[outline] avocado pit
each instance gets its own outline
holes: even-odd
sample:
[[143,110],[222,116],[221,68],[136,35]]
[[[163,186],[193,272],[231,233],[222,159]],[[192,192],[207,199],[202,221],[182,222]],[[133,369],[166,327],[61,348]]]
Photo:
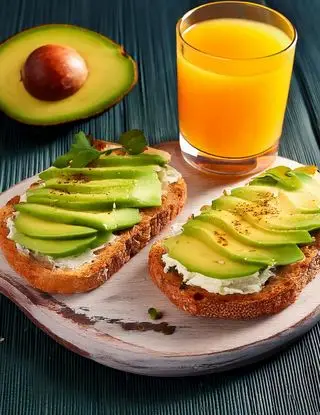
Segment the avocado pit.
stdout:
[[61,45],[49,44],[35,49],[27,58],[21,70],[21,79],[26,90],[34,97],[41,100],[50,101],[56,101],[64,99],[76,93],[84,84],[88,76],[88,69],[85,61],[79,53],[75,49]]

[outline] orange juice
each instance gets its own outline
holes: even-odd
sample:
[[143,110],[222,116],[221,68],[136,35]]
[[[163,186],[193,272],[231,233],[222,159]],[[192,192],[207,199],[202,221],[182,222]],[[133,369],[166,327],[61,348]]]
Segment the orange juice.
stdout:
[[[215,156],[231,158],[247,157],[263,153],[276,144],[281,135],[283,121],[287,100],[294,56],[294,48],[288,48],[293,40],[281,30],[268,24],[249,20],[229,18],[222,18],[200,22],[191,26],[182,33],[183,47],[178,42],[177,60],[178,86],[179,125],[182,136],[194,147]],[[286,53],[278,53],[287,48]]]

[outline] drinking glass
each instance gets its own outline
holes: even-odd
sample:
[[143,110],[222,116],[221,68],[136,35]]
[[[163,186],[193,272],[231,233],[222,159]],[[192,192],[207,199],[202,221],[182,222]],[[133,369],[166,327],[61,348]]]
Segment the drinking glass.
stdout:
[[272,162],[277,154],[287,102],[297,39],[296,30],[287,18],[278,12],[262,5],[239,1],[223,1],[203,5],[188,12],[179,20],[176,27],[177,37],[177,70],[180,146],[183,156],[188,163],[205,172],[225,174],[247,174],[262,170]]

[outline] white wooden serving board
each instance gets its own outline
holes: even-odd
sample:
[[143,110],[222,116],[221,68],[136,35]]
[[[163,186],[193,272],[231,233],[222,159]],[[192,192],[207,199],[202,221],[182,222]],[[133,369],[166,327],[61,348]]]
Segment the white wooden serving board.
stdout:
[[[202,374],[221,371],[245,365],[270,355],[286,344],[302,335],[320,320],[320,278],[316,277],[303,291],[296,303],[277,315],[252,321],[231,321],[193,317],[177,309],[157,288],[148,277],[147,268],[147,258],[151,243],[102,286],[89,293],[70,296],[51,296],[35,290],[12,270],[0,252],[0,292],[15,302],[32,321],[57,341],[74,352],[108,366],[130,372],[155,376],[181,376]],[[174,223],[183,223],[191,213],[197,212],[202,205],[207,204],[214,198],[220,195],[223,189],[241,183],[234,181],[232,183],[201,174],[187,165],[182,159],[177,141],[160,145],[172,154],[172,164],[183,174],[188,186],[188,201],[183,211]],[[0,207],[17,194],[22,194],[34,179],[31,178],[13,187],[0,196]],[[146,310],[150,307],[156,307],[164,312],[163,320],[151,321]],[[290,166],[298,166],[296,162],[278,157],[275,164],[284,164]],[[171,232],[170,225],[159,237],[159,239]]]

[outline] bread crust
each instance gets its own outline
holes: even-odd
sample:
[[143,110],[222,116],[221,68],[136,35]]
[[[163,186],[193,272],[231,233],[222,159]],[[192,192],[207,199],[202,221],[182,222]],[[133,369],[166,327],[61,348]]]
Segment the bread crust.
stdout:
[[315,236],[315,244],[302,247],[305,257],[302,261],[286,266],[278,267],[275,276],[270,278],[263,289],[260,292],[251,294],[238,294],[222,295],[214,293],[210,293],[200,287],[186,285],[182,285],[182,277],[176,271],[164,273],[164,264],[162,260],[162,255],[166,253],[166,249],[161,241],[153,245],[149,254],[149,272],[152,279],[164,294],[179,308],[193,315],[206,317],[238,320],[255,318],[274,314],[279,312],[287,307],[294,302],[301,291],[316,275],[320,269],[320,257],[319,253],[320,245],[320,231]]
[[[97,253],[96,259],[91,264],[86,264],[75,270],[55,268],[48,263],[43,263],[31,256],[18,251],[14,242],[7,238],[9,232],[6,220],[14,214],[14,205],[19,201],[19,197],[15,197],[0,209],[0,246],[7,261],[16,272],[26,278],[33,287],[45,292],[65,294],[77,293],[89,291],[101,285],[116,272],[148,243],[153,237],[161,232],[165,226],[179,214],[185,203],[187,192],[185,181],[181,178],[175,183],[169,185],[167,191],[162,197],[162,203],[161,207],[141,209],[142,219],[140,223],[127,230],[120,233],[115,241]],[[94,144],[103,148],[107,143],[96,140]]]

